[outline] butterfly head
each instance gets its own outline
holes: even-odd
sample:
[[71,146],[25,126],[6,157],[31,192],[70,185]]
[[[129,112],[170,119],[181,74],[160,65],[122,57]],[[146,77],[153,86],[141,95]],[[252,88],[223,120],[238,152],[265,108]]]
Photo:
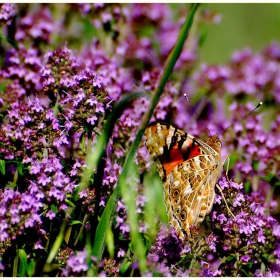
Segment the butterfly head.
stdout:
[[221,144],[220,138],[219,140],[219,136],[220,135],[216,134],[211,136],[205,141],[208,142],[206,141],[212,142],[216,142],[214,143],[220,142]]
[[216,134],[211,136],[206,140],[206,144],[207,144],[211,147],[217,151],[220,151],[221,150],[222,144],[219,138],[219,136],[220,135]]

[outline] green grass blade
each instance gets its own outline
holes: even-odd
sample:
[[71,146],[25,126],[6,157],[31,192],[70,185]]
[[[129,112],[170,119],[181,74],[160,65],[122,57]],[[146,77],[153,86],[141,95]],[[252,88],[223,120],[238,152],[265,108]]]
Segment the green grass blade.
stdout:
[[[60,228],[59,234],[58,235],[55,240],[53,245],[50,251],[47,259],[46,264],[47,265],[51,264],[51,263],[56,256],[60,248],[64,238],[66,227],[68,223],[68,216],[67,214]],[[73,207],[68,213],[69,215],[73,211]]]
[[27,267],[27,275],[30,277],[34,275],[35,267],[35,260],[33,259],[31,259]]
[[[118,193],[118,189],[116,188],[110,198],[105,208],[97,228],[97,232],[95,238],[94,245],[92,253],[100,261],[103,253],[105,240],[107,232],[109,227],[111,227],[111,222],[113,214],[115,211],[115,205]],[[103,245],[103,246],[99,246],[102,245]]]
[[6,171],[5,173],[6,170],[5,165],[5,161],[1,159],[0,162],[0,173],[1,171],[2,175],[5,175]]
[[20,277],[24,277],[26,276],[27,268],[27,257],[26,253],[24,249],[19,249],[18,251],[18,255],[20,259],[19,275]]
[[[115,123],[122,113],[133,100],[143,95],[143,93],[135,93],[122,99],[114,108],[107,121],[102,134],[98,139],[95,147],[87,156],[87,167],[84,172],[82,182],[79,191],[88,186],[90,177],[92,173],[92,170],[96,169],[105,153],[107,144],[112,133],[113,129]],[[116,188],[110,198],[105,208],[97,227],[93,244],[91,242],[87,242],[87,249],[90,254],[96,256],[98,261],[100,261],[104,250],[106,238],[108,230],[111,226],[112,222],[113,214],[115,210],[116,201],[118,194],[118,188]],[[88,272],[88,276],[92,276],[96,274],[95,273],[92,268]]]
[[155,241],[158,231],[158,223],[156,223],[156,217],[158,216],[161,222],[168,224],[168,219],[166,209],[164,202],[164,194],[163,189],[162,182],[154,165],[151,170],[147,173],[145,175],[143,183],[144,187],[144,195],[147,199],[144,210],[144,220],[148,228],[147,235],[152,242]]
[[144,94],[140,93],[135,93],[125,97],[118,103],[116,105],[113,109],[104,127],[103,132],[98,138],[96,145],[91,149],[87,155],[86,160],[86,164],[87,168],[85,168],[82,178],[81,182],[77,190],[76,195],[85,188],[88,188],[90,178],[94,169],[95,171],[105,153],[107,144],[112,133],[114,125],[117,120],[125,109],[134,99],[138,98]]
[[[194,4],[186,21],[181,30],[176,44],[167,61],[167,63],[157,89],[148,109],[139,128],[133,144],[128,154],[124,163],[122,172],[115,190],[110,198],[102,215],[96,231],[94,246],[92,253],[100,261],[103,253],[106,234],[109,227],[111,226],[116,204],[116,200],[118,196],[119,190],[119,182],[123,180],[128,177],[129,173],[129,166],[133,161],[134,156],[136,152],[144,133],[145,129],[149,122],[152,116],[154,110],[163,92],[164,87],[167,82],[170,75],[181,52],[185,41],[189,33],[198,4]],[[88,275],[92,274],[92,270]]]
[[127,216],[130,227],[130,235],[131,243],[133,250],[135,256],[138,261],[140,271],[143,273],[147,270],[146,259],[146,249],[141,235],[139,232],[139,216],[136,210],[137,191],[137,187],[139,180],[139,174],[137,174],[137,169],[136,165],[133,161],[129,166],[129,171],[130,176],[125,178],[121,176],[120,182],[120,186],[121,194],[128,209],[127,212]]

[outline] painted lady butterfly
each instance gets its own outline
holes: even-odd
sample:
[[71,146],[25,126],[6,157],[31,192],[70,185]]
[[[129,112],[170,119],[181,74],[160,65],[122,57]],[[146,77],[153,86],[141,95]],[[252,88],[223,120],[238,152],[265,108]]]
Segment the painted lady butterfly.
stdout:
[[169,221],[175,229],[178,236],[184,240],[190,233],[189,227],[199,225],[211,210],[213,205],[215,194],[214,187],[221,173],[222,165],[220,153],[221,149],[221,144],[218,135],[211,136],[204,142],[199,139],[180,130],[171,125],[163,123],[150,124],[150,126],[145,130],[147,148],[151,156],[155,162],[164,186],[165,196],[165,202],[168,214]]

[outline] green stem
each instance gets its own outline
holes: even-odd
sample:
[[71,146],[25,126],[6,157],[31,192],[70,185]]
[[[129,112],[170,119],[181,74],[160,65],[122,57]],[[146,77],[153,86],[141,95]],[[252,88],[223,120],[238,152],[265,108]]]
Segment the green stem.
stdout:
[[89,214],[85,214],[82,225],[79,231],[76,239],[74,243],[74,247],[76,246],[83,231],[85,227],[86,221],[87,223],[88,215]]
[[66,214],[66,215],[62,224],[58,235],[55,240],[55,241],[50,251],[44,267],[43,270],[44,271],[48,270],[48,268],[53,260],[56,256],[60,248],[64,238],[66,227],[68,222],[68,218],[71,214],[73,210],[73,208],[70,208]]
[[18,250],[17,249],[17,253],[14,260],[13,267],[12,277],[17,277],[18,266],[19,262]]

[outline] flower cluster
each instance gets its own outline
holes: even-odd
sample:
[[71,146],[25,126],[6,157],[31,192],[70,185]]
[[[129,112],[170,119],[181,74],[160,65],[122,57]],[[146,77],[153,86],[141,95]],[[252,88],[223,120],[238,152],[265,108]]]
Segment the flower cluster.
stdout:
[[[221,136],[223,139],[223,156],[230,153],[232,162],[236,167],[232,173],[246,183],[246,187],[252,182],[251,186],[253,190],[259,190],[266,196],[279,180],[279,166],[278,162],[279,148],[279,115],[276,109],[279,103],[279,59],[280,47],[278,43],[273,42],[260,53],[255,55],[248,47],[241,51],[237,51],[232,57],[230,63],[223,65],[202,65],[199,71],[193,75],[198,87],[209,94],[218,94],[216,104],[219,109],[216,114],[211,114],[216,118],[207,119],[207,124],[209,121],[217,127],[215,133],[223,131],[224,129],[233,124],[233,128],[227,129]],[[253,113],[242,122],[238,121],[252,111],[259,102],[262,102],[269,107],[271,114]],[[231,99],[236,99],[228,104],[225,101],[224,95]],[[237,97],[247,105],[237,104],[236,98]],[[226,116],[228,110],[232,117],[232,121],[228,120]],[[227,111],[221,108],[228,108]],[[255,102],[254,106],[251,102]]]
[[[280,272],[279,252],[280,244],[279,232],[280,228],[279,222],[267,213],[276,205],[274,200],[269,205],[265,203],[264,199],[259,192],[254,192],[251,197],[243,192],[243,185],[230,181],[223,177],[219,182],[228,205],[232,213],[228,212],[226,205],[221,196],[217,192],[210,222],[213,231],[207,235],[197,228],[192,228],[192,235],[182,244],[173,230],[168,236],[163,227],[159,232],[156,243],[152,246],[148,256],[148,263],[152,272],[148,276],[215,276],[219,275],[224,276],[267,276],[271,275],[278,276]],[[266,264],[266,268],[262,267],[262,263]]]
[[[220,195],[216,194],[215,202],[211,216],[211,222],[213,226],[213,234],[220,237],[211,241],[212,250],[211,262],[220,260],[219,268],[223,276],[253,276],[258,269],[265,273],[269,271],[280,272],[277,248],[279,247],[280,237],[279,232],[280,226],[278,221],[268,213],[275,207],[275,202],[271,200],[270,204],[266,204],[265,200],[259,192],[255,192],[251,197],[243,192],[243,184],[238,184],[223,177],[219,182],[225,196],[227,202],[233,214],[227,212],[225,204]],[[266,263],[266,272],[262,266],[262,263]]]
[[62,271],[62,275],[60,276],[70,276],[68,275],[77,276],[83,276],[84,274],[88,269],[88,265],[86,264],[86,260],[87,254],[86,250],[83,250],[69,256],[66,262],[67,266],[67,268],[63,268]]
[[1,214],[0,218],[1,223],[0,232],[0,241],[3,242],[7,241],[10,237],[13,241],[19,235],[26,234],[25,229],[27,229],[27,233],[29,228],[36,228],[38,224],[42,223],[41,219],[38,213],[40,213],[43,205],[39,195],[35,196],[32,195],[28,192],[21,193],[10,188],[6,188],[3,193],[1,189]]
[[42,85],[40,82],[40,72],[42,60],[39,56],[38,50],[32,47],[27,49],[22,45],[19,45],[19,50],[13,49],[9,50],[5,58],[5,63],[6,67],[0,71],[0,76],[1,82],[6,86],[6,90],[1,96],[5,102],[3,106],[5,110],[10,103],[26,96],[34,95],[42,90]]
[[15,39],[19,42],[26,42],[28,41],[32,44],[30,45],[39,48],[41,44],[48,44],[52,43],[51,34],[55,27],[55,23],[53,19],[52,14],[48,6],[44,6],[35,13],[28,13],[20,19],[19,26],[17,30],[15,35]]
[[120,30],[119,26],[121,22],[125,21],[128,10],[125,6],[118,4],[110,4],[96,3],[94,4],[77,4],[78,8],[84,16],[86,15],[89,17],[92,24],[97,30],[102,29],[112,37],[113,41],[117,40],[120,34]]
[[200,86],[206,89],[210,92],[214,92],[221,93],[226,92],[234,96],[241,95],[250,95],[248,96],[256,95],[260,100],[264,100],[272,98],[277,102],[279,102],[279,56],[280,45],[275,42],[263,50],[262,54],[254,54],[249,48],[245,48],[244,50],[236,52],[233,56],[229,65],[217,65],[209,66],[204,64],[201,68],[199,75],[197,76],[197,80]]
[[[10,238],[14,240],[23,234],[24,236],[28,236],[29,228],[36,229],[41,236],[43,228],[37,227],[43,223],[41,214],[44,213],[44,217],[52,221],[58,211],[68,209],[68,204],[65,202],[67,194],[72,194],[76,186],[71,178],[63,172],[63,167],[61,163],[61,158],[64,154],[64,149],[67,142],[67,134],[60,130],[60,126],[51,109],[46,110],[37,97],[26,104],[17,102],[13,103],[6,118],[8,124],[2,125],[1,146],[1,158],[6,161],[3,173],[8,181],[4,181],[5,187],[4,191],[1,191],[1,213],[0,217],[1,225],[1,241],[5,241]],[[34,246],[39,240],[36,234],[32,234],[32,240],[30,241]]]
[[14,17],[16,13],[16,6],[14,4],[4,3],[5,4],[1,4],[0,9],[0,26],[5,25],[9,25]]
[[[264,127],[265,119],[263,114],[258,114],[247,117],[245,124],[243,125],[238,122],[233,125],[233,131],[226,131],[224,138],[224,142],[228,149],[234,151],[231,156],[238,155],[244,155],[240,157],[236,163],[236,169],[241,175],[244,182],[251,181],[253,190],[263,189],[265,195],[269,192],[269,187],[264,187],[265,184],[272,183],[271,179],[279,178],[278,169],[279,171],[278,157],[280,150],[280,142],[278,141],[280,116],[277,116],[274,122],[268,128],[268,132]],[[230,107],[230,109],[233,113],[233,118],[236,120],[250,111],[254,108],[252,104],[249,103],[245,106],[241,106],[234,103]],[[232,141],[233,136],[236,135],[236,140]],[[263,188],[259,188],[259,184],[263,184]]]

